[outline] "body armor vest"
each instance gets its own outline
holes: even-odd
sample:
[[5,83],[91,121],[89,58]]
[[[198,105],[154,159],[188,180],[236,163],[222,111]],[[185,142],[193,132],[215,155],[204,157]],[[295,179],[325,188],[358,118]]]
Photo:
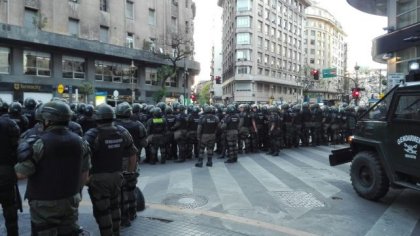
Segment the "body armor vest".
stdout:
[[205,115],[201,118],[202,134],[210,134],[215,133],[218,125],[218,118],[214,115],[208,114],[206,115]]
[[145,135],[141,136],[140,131],[140,125],[138,122],[129,120],[128,122],[120,121],[122,120],[117,120],[116,122],[115,120],[115,125],[119,125],[125,128],[129,132],[132,137],[134,143],[137,148],[141,148],[140,147],[141,138]]
[[172,128],[176,121],[176,116],[172,114],[168,114],[167,116],[166,114],[165,120],[166,118],[167,125],[169,129]]
[[36,164],[37,171],[29,177],[27,191],[28,200],[54,200],[61,199],[73,196],[80,191],[80,181],[82,161],[82,142],[79,136],[65,129],[60,129],[58,128],[41,134],[40,138],[43,143],[43,158]]
[[244,113],[243,116],[244,121],[243,122],[243,126],[249,128],[250,128],[252,124],[251,120],[252,121],[251,117],[249,113]]
[[167,131],[165,130],[166,122],[164,118],[152,118],[150,124],[151,125],[150,130],[151,133],[149,134],[164,134],[163,132]]
[[200,118],[199,115],[192,115],[188,117],[188,130],[191,131],[197,131],[197,129],[199,122]]
[[92,168],[90,172],[93,174],[98,173],[111,173],[115,172],[122,171],[122,159],[125,154],[124,140],[123,135],[124,129],[120,126],[109,126],[111,127],[99,128],[95,128],[90,130],[89,132],[96,133],[94,141],[94,147],[93,147],[91,160],[92,164]]
[[12,145],[10,141],[9,132],[4,132],[13,128],[16,124],[7,118],[4,118],[0,117],[0,130],[2,130],[2,132],[0,132],[0,165],[9,165],[13,166],[16,162],[16,157],[12,157],[15,155],[15,151],[16,147]]
[[240,119],[238,115],[229,115],[229,116],[225,118],[226,128],[226,130],[238,130],[238,126],[239,126]]

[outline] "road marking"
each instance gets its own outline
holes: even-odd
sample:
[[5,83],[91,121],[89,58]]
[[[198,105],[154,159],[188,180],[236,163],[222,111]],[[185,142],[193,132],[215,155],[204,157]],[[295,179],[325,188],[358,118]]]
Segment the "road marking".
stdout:
[[250,219],[238,216],[218,212],[196,209],[185,209],[173,206],[169,206],[158,204],[148,204],[147,207],[153,209],[172,212],[177,213],[185,214],[202,215],[221,219],[257,227],[271,230],[275,231],[289,235],[304,236],[315,236],[315,234],[310,233],[303,231],[298,230],[291,228],[273,224],[257,220]]
[[209,168],[209,172],[216,188],[216,190],[221,201],[222,201],[223,209],[228,211],[230,210],[234,210],[253,209],[252,205],[245,196],[236,180],[232,176],[227,169],[224,163],[217,163],[211,168]]
[[247,171],[257,179],[259,183],[263,185],[267,190],[272,192],[277,191],[291,191],[291,188],[275,176],[262,167],[254,160],[248,157],[244,157],[246,158],[240,158],[239,161],[240,165],[244,167]]
[[410,236],[420,218],[420,206],[418,203],[418,199],[412,190],[403,190],[400,194],[376,222],[371,229],[367,232],[366,236],[374,236],[379,235],[384,236],[405,235]]
[[326,198],[328,198],[333,195],[341,191],[340,189],[322,180],[320,180],[315,176],[311,176],[301,168],[294,165],[284,159],[283,160],[284,156],[274,157],[267,157],[263,155],[259,155],[262,157],[271,162],[291,175],[294,176],[321,194]]
[[193,193],[193,189],[192,178],[191,169],[185,169],[187,170],[174,171],[170,173],[168,189],[167,188],[167,193],[170,194],[185,194],[183,193],[191,194]]

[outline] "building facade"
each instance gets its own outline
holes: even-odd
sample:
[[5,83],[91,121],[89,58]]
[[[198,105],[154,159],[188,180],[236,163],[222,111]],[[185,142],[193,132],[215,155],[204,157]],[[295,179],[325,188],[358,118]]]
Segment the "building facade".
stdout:
[[[0,1],[0,97],[7,101],[15,100],[22,101],[27,97],[33,97],[38,100],[47,100],[53,96],[58,95],[73,101],[95,102],[95,95],[105,96],[105,99],[111,99],[115,90],[119,92],[118,100],[145,102],[152,102],[154,93],[161,89],[157,76],[157,71],[161,66],[173,64],[167,58],[173,58],[185,52],[192,52],[194,48],[193,42],[195,7],[193,0],[31,0]],[[200,66],[191,53],[177,61],[177,66],[181,68],[178,78],[166,80],[168,97],[176,98],[183,94],[184,87],[188,88],[193,82],[194,75],[199,73]],[[59,87],[64,87],[63,93],[58,94]],[[174,45],[174,38],[183,43]]]
[[420,16],[418,13],[420,9],[420,2],[413,0],[400,1],[386,0],[347,0],[348,3],[355,8],[366,13],[389,17],[388,18],[388,25],[383,29],[388,32],[383,35],[379,36],[372,41],[372,57],[374,61],[387,64],[387,69],[388,75],[392,74],[396,75],[401,74],[402,78],[410,71],[410,65],[414,62],[420,63]]
[[223,86],[223,100],[230,101],[259,103],[278,102],[294,102],[301,98],[302,88],[299,82],[304,75],[304,64],[303,47],[305,20],[305,8],[309,6],[310,2],[306,0],[219,0],[217,5],[223,8],[223,34],[222,38],[223,46],[223,70],[222,74]]
[[[306,19],[304,46],[306,80],[303,80],[306,98],[315,102],[332,101],[341,101],[344,94],[350,91],[344,91],[344,79],[346,67],[347,46],[345,40],[346,35],[340,24],[330,12],[315,5],[313,5],[305,9]],[[319,80],[313,80],[310,75],[310,70],[315,70],[319,71],[320,76]]]

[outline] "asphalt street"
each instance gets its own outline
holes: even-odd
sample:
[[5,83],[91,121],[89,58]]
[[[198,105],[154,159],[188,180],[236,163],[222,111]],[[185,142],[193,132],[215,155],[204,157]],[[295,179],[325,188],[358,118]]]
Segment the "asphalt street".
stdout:
[[[138,218],[132,222],[132,226],[123,230],[121,235],[338,235],[342,236],[365,235],[373,236],[400,235],[420,235],[420,193],[410,190],[391,190],[384,198],[377,202],[362,199],[353,191],[348,173],[350,164],[333,167],[328,165],[328,155],[332,149],[344,147],[344,144],[334,146],[304,147],[290,149],[283,149],[278,157],[268,156],[262,153],[240,155],[238,163],[226,164],[221,160],[215,160],[213,167],[194,168],[195,159],[182,163],[174,163],[170,160],[165,164],[150,165],[142,164],[138,185],[145,195],[146,201],[146,210],[138,213]],[[99,235],[97,227],[92,215],[92,207],[85,188],[80,210],[79,223],[92,235]],[[30,235],[30,225],[27,202],[24,202],[24,212],[19,214],[19,223],[21,235]],[[0,217],[0,235],[4,235],[4,219]],[[26,182],[20,182],[19,186],[23,194]]]

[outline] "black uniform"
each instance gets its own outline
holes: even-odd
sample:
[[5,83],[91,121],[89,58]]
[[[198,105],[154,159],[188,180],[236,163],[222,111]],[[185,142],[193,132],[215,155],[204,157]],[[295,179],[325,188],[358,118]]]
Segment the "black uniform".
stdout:
[[176,115],[176,122],[172,129],[174,132],[174,137],[176,142],[177,142],[179,150],[178,162],[182,162],[186,160],[188,150],[188,146],[187,127],[187,119],[188,119],[187,115],[183,112],[180,113]]
[[146,126],[147,127],[148,139],[148,144],[149,142],[151,148],[150,151],[151,158],[150,160],[150,164],[155,164],[158,158],[157,157],[158,150],[160,149],[161,154],[161,158],[160,161],[163,165],[166,161],[166,155],[165,138],[164,136],[167,130],[166,121],[164,118],[156,117],[149,119]]
[[16,157],[16,152],[20,131],[18,125],[12,120],[4,116],[0,117],[0,189],[0,203],[3,209],[3,215],[5,219],[5,223],[7,230],[7,234],[10,236],[18,236],[18,231],[17,205],[16,200],[16,175],[14,170],[14,166],[17,162]]
[[172,114],[166,114],[165,117],[165,119],[167,123],[167,131],[165,140],[166,144],[165,143],[166,148],[167,160],[174,160],[178,159],[177,150],[177,143],[175,142],[174,135],[174,131],[173,133],[172,128],[175,124],[176,120],[176,115]]
[[212,166],[212,159],[216,138],[216,133],[218,128],[219,122],[219,120],[215,115],[211,114],[205,114],[200,118],[198,127],[197,128],[197,139],[199,140],[200,146],[200,155],[198,163],[196,164],[197,168],[202,166],[203,157],[205,148],[207,151],[207,166]]
[[188,114],[187,126],[188,146],[187,158],[191,160],[192,151],[193,153],[195,158],[198,158],[199,154],[199,150],[197,136],[197,128],[199,123],[200,117],[201,116],[197,113],[193,113],[189,115]]

